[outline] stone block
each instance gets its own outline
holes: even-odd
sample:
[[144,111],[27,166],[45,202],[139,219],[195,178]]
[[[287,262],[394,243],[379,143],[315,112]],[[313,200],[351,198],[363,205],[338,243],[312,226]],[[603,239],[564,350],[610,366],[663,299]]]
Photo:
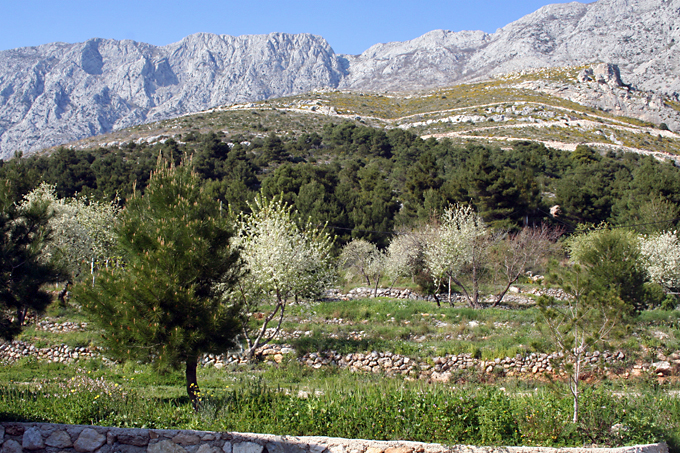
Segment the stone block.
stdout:
[[196,453],[220,453],[220,449],[209,444],[203,444],[198,448]]
[[345,453],[345,446],[343,445],[330,445],[332,446],[328,446],[327,448],[330,453]]
[[51,433],[47,439],[45,440],[45,444],[51,447],[60,448],[65,448],[72,447],[73,443],[71,438],[67,432],[58,430]]
[[[130,445],[122,444],[118,444],[113,446],[112,453],[146,453],[146,448],[139,446]],[[100,453],[102,452],[97,452]]]
[[225,453],[232,453],[233,450],[232,445],[231,443],[227,441],[224,445],[223,444],[222,451]]
[[12,436],[18,436],[23,435],[24,431],[24,427],[20,425],[10,425],[5,428],[5,431],[7,435]]
[[271,442],[267,443],[266,448],[269,453],[306,453],[305,449],[298,444],[294,443],[284,442],[279,441],[277,442]]
[[80,453],[88,453],[98,449],[106,442],[106,436],[102,434],[91,428],[83,429],[78,438],[73,445],[75,450]]
[[200,442],[200,437],[194,434],[190,434],[188,433],[182,432],[173,437],[172,440],[174,443],[179,444],[183,446],[194,445],[198,445]]
[[253,442],[241,442],[239,443],[233,444],[233,453],[262,453],[264,448],[263,446]]
[[412,448],[404,447],[388,447],[385,451],[384,453],[412,453],[413,449]]
[[22,448],[28,450],[36,450],[41,449],[45,447],[42,436],[42,434],[37,427],[31,427],[24,432],[22,440]]
[[147,453],[186,453],[186,450],[182,447],[174,443],[170,440],[166,439],[156,443],[149,445],[147,449]]
[[4,442],[0,451],[2,453],[21,453],[23,452],[22,447],[17,441],[11,439]]

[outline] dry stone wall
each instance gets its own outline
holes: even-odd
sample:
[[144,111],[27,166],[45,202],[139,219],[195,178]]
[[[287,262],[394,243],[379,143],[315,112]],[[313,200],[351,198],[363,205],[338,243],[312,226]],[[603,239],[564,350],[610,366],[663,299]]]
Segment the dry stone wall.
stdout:
[[0,453],[438,453],[442,452],[467,453],[489,453],[493,452],[522,453],[669,453],[665,443],[608,449],[592,448],[500,447],[445,446],[438,444],[398,441],[376,441],[321,437],[302,437],[178,430],[134,429],[37,423],[0,423]]

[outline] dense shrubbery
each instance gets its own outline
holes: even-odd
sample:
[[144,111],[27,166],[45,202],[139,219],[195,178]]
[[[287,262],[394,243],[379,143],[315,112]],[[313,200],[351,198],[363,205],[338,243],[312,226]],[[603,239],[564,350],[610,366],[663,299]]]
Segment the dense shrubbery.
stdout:
[[491,227],[515,227],[552,220],[548,212],[549,205],[560,204],[562,215],[561,221],[572,227],[579,222],[634,224],[641,233],[673,228],[680,207],[680,170],[671,164],[629,153],[601,155],[583,145],[573,154],[550,149],[538,143],[518,142],[509,150],[472,144],[462,147],[445,140],[423,140],[408,131],[375,129],[346,124],[325,126],[322,136],[314,134],[297,137],[220,137],[214,134],[193,134],[182,138],[184,144],[169,139],[164,144],[127,146],[80,151],[61,149],[48,156],[16,158],[0,163],[0,179],[12,180],[15,200],[44,181],[55,185],[58,197],[72,196],[77,193],[109,200],[129,197],[135,183],[138,190],[144,190],[160,152],[179,161],[184,153],[193,154],[196,171],[212,195],[231,206],[234,211],[248,210],[246,203],[261,189],[265,197],[280,195],[305,217],[321,224],[327,222],[343,243],[352,238],[365,238],[382,247],[387,245],[388,236],[381,233],[429,219],[432,211],[441,211],[450,203],[471,203]]

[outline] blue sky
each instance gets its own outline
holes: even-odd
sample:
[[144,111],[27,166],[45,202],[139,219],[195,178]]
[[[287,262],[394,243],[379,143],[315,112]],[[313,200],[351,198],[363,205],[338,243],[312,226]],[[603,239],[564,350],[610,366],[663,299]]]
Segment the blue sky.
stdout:
[[337,1],[311,0],[195,0],[191,1],[175,0],[0,0],[0,50],[37,45],[56,41],[69,42],[81,42],[93,37],[136,40],[162,46],[177,41],[190,34],[200,32],[234,35],[280,32],[297,33],[305,32],[323,36],[337,53],[358,54],[377,42],[402,41],[412,39],[434,29],[461,30],[480,30],[491,32],[551,2],[543,0],[479,0],[475,1],[443,0],[341,0]]

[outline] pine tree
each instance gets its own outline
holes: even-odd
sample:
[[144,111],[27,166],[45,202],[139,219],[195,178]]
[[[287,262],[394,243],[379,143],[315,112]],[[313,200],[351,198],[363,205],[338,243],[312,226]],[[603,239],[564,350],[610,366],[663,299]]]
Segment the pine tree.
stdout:
[[98,325],[106,332],[105,339],[112,353],[119,358],[152,362],[159,368],[185,366],[187,392],[195,407],[198,403],[197,364],[201,353],[223,353],[233,346],[237,335],[239,307],[224,303],[223,294],[231,288],[240,275],[241,266],[239,255],[230,245],[232,230],[221,214],[219,204],[199,186],[200,179],[186,162],[175,167],[159,160],[158,168],[153,174],[143,196],[136,193],[128,201],[117,228],[119,245],[124,262],[124,266],[102,270],[94,286],[83,284],[75,290],[76,300]]
[[[51,264],[41,260],[41,254],[50,234],[50,230],[48,226],[49,216],[47,203],[37,203],[29,208],[22,209],[12,201],[10,184],[0,184],[0,338],[10,340],[20,332],[25,317],[29,310],[42,312],[52,300],[51,295],[41,287],[45,284],[58,282],[60,278],[59,270]],[[5,313],[11,313],[12,318],[6,318]]]

